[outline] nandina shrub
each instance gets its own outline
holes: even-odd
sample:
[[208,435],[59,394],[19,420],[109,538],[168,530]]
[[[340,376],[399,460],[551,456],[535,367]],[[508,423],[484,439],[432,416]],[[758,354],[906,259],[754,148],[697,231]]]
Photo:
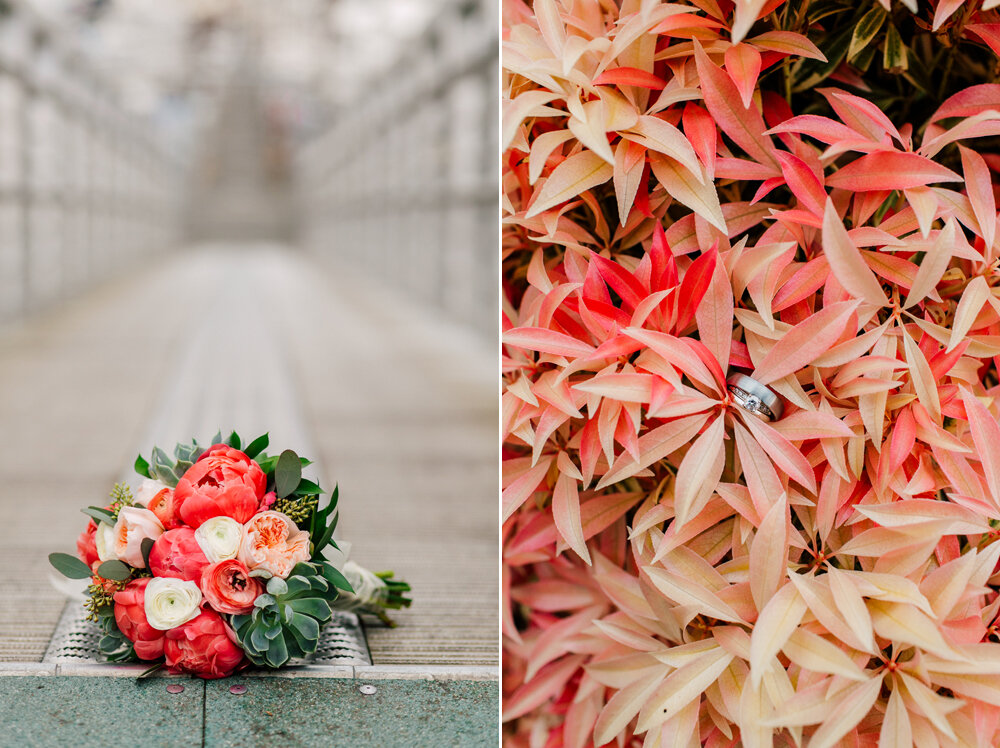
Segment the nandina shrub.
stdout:
[[[539,0],[505,3],[503,319],[503,596],[505,741],[511,746],[662,745],[996,745],[1000,740],[1000,645],[997,640],[1000,497],[1000,438],[997,367],[1000,346],[994,140],[1000,133],[1000,85],[992,84],[994,12],[953,2],[892,11],[874,33],[857,27],[874,5],[839,29],[844,4],[695,1],[688,5],[633,1]],[[864,93],[869,77],[883,92],[891,75],[907,91],[899,48],[926,56],[950,39],[953,71],[933,93],[911,83],[918,106]],[[765,423],[736,405],[725,382],[736,371],[749,374],[782,396],[784,417]],[[829,50],[834,30],[863,47]],[[858,64],[868,48],[881,50],[883,65]]]

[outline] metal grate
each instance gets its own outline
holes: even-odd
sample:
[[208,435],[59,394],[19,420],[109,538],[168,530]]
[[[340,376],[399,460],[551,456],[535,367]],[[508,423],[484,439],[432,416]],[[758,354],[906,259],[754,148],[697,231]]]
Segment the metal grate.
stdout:
[[[96,624],[85,619],[85,612],[79,602],[71,601],[65,606],[42,662],[52,663],[90,665],[104,662],[99,653],[98,644],[102,634]],[[289,665],[320,665],[327,666],[350,665],[372,665],[365,636],[358,616],[354,613],[335,611],[331,620],[324,626],[316,652],[303,659],[290,661]]]

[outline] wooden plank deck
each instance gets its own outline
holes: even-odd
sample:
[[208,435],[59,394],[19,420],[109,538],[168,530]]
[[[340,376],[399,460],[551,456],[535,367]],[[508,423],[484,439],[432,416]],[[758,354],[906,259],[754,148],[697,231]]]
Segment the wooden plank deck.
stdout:
[[493,379],[495,353],[485,341],[404,302],[371,283],[293,251],[276,247],[217,245],[177,252],[140,274],[121,278],[48,314],[0,331],[0,502],[7,520],[0,524],[0,561],[7,572],[0,577],[0,662],[40,661],[64,601],[52,586],[46,556],[51,550],[71,550],[84,521],[77,508],[102,500],[137,450],[192,437],[209,438],[219,426],[250,434],[270,428],[273,443],[317,458],[325,486],[338,482],[341,490],[341,534],[353,543],[352,557],[369,566],[394,569],[414,585],[414,607],[398,615],[400,627],[392,631],[369,625],[369,640],[375,665],[497,665],[496,401]]

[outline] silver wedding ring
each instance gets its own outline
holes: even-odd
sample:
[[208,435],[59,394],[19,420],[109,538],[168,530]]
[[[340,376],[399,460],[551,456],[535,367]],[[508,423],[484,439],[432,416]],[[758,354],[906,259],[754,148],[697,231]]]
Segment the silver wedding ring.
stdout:
[[727,378],[727,385],[733,401],[743,409],[764,420],[773,421],[780,419],[783,413],[783,405],[777,394],[772,390],[751,377],[743,374],[734,374]]

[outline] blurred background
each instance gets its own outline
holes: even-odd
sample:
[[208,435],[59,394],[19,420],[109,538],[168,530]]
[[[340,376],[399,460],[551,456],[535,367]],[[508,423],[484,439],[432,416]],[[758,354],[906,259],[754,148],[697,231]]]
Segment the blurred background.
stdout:
[[0,660],[40,660],[65,598],[48,584],[47,552],[70,549],[86,520],[77,508],[102,501],[115,481],[125,476],[136,451],[236,428],[247,438],[270,430],[272,446],[314,457],[323,486],[341,485],[341,535],[353,542],[351,557],[375,569],[394,568],[414,585],[414,606],[390,635],[370,621],[369,639],[376,664],[496,665],[497,658],[496,422],[497,196],[497,6],[485,0],[0,0],[0,510],[0,562],[16,570],[0,577]]

